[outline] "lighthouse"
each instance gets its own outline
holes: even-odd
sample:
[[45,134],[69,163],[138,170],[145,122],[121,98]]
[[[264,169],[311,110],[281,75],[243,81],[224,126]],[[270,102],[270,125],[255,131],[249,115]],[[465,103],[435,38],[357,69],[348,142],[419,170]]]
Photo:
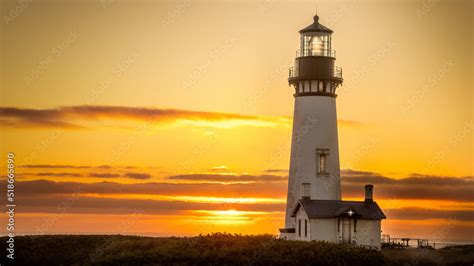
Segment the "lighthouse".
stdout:
[[304,189],[301,184],[306,183],[308,195],[315,199],[328,200],[341,200],[340,181],[340,175],[336,105],[336,90],[343,82],[341,69],[335,66],[336,56],[331,44],[331,40],[333,31],[319,23],[319,17],[315,15],[313,24],[300,30],[300,48],[296,53],[295,63],[289,74],[289,83],[295,90],[294,97],[293,136],[292,140],[286,215],[285,222],[287,226],[294,226],[291,217],[291,210],[299,199],[303,196]]
[[[332,48],[332,37],[333,31],[319,23],[319,17],[315,15],[312,24],[300,30],[300,46],[296,53],[294,66],[290,68],[288,82],[294,89],[294,108],[293,125],[285,223],[285,227],[280,229],[280,237],[285,239],[308,240],[320,240],[336,242],[357,243],[376,247],[380,247],[380,220],[385,218],[383,212],[372,199],[372,185],[366,186],[366,195],[370,195],[370,200],[358,202],[342,201],[341,194],[341,183],[336,104],[337,88],[343,84],[342,69],[336,66],[336,53]],[[359,235],[359,241],[356,232],[357,220],[361,224],[371,224],[370,232],[364,235]]]

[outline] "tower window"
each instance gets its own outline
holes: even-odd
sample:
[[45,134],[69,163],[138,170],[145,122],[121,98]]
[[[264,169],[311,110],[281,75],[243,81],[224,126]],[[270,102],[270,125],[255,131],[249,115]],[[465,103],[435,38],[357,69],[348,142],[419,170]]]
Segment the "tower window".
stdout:
[[319,164],[320,168],[319,169],[319,173],[326,173],[326,155],[324,154],[320,154],[319,158],[320,160],[319,159]]
[[329,149],[318,149],[316,150],[317,166],[317,176],[322,175],[328,175],[327,163],[329,154]]

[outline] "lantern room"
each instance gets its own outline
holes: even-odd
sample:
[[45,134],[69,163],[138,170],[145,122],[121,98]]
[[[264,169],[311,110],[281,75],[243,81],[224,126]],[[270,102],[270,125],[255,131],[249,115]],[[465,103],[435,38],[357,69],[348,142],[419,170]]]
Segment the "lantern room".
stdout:
[[323,25],[319,24],[319,18],[316,14],[314,17],[314,23],[298,32],[301,34],[300,41],[300,48],[298,57],[303,56],[320,56],[335,57],[335,56],[331,48],[331,36],[333,31]]

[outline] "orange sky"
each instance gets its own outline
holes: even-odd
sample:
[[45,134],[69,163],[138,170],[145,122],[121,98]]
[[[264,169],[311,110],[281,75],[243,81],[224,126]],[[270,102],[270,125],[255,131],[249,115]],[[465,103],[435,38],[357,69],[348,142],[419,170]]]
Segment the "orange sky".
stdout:
[[[288,87],[287,75],[299,43],[297,31],[311,23],[315,7],[313,1],[144,1],[105,0],[65,3],[58,1],[27,2],[23,7],[16,1],[3,1],[1,35],[0,153],[15,152],[17,164],[18,200],[25,210],[19,214],[18,230],[27,233],[94,233],[117,232],[116,225],[132,216],[133,225],[126,226],[125,232],[167,235],[191,235],[205,232],[276,233],[283,223],[293,106],[292,88]],[[400,236],[420,235],[432,238],[443,228],[450,228],[442,238],[472,239],[474,224],[472,196],[473,152],[473,4],[469,0],[446,1],[348,1],[318,1],[320,22],[334,30],[333,47],[337,53],[337,64],[343,68],[344,83],[338,92],[339,137],[344,199],[361,199],[363,183],[375,183],[375,196],[389,218],[383,222],[384,233]],[[71,206],[58,209],[58,205],[71,201]]]

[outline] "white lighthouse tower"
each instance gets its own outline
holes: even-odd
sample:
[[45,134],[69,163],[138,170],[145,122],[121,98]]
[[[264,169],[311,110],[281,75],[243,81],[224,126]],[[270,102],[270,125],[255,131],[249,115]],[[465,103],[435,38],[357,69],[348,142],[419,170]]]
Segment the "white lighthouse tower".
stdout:
[[[370,195],[370,199],[359,202],[341,201],[341,184],[339,156],[337,118],[336,109],[336,90],[343,82],[341,69],[335,66],[336,57],[331,45],[331,39],[333,31],[319,23],[319,17],[315,15],[313,24],[300,30],[300,48],[296,54],[294,67],[290,68],[289,83],[295,90],[294,96],[295,100],[290,165],[285,223],[285,228],[280,229],[281,237],[286,239],[309,240],[320,240],[336,242],[356,243],[376,247],[380,247],[380,220],[385,218],[384,214],[372,199],[372,184],[366,187],[366,195]],[[357,221],[363,225],[367,224],[372,226],[369,233],[356,235]]]
[[309,196],[314,199],[329,200],[341,200],[341,194],[336,105],[336,88],[342,84],[342,69],[335,67],[335,53],[331,46],[331,36],[333,31],[319,23],[319,18],[316,14],[313,24],[299,31],[300,35],[300,48],[297,52],[294,67],[290,69],[289,83],[295,88],[295,99],[292,142],[286,214],[286,227],[294,227],[294,222],[291,218],[291,212],[298,200],[302,198],[305,188]]

